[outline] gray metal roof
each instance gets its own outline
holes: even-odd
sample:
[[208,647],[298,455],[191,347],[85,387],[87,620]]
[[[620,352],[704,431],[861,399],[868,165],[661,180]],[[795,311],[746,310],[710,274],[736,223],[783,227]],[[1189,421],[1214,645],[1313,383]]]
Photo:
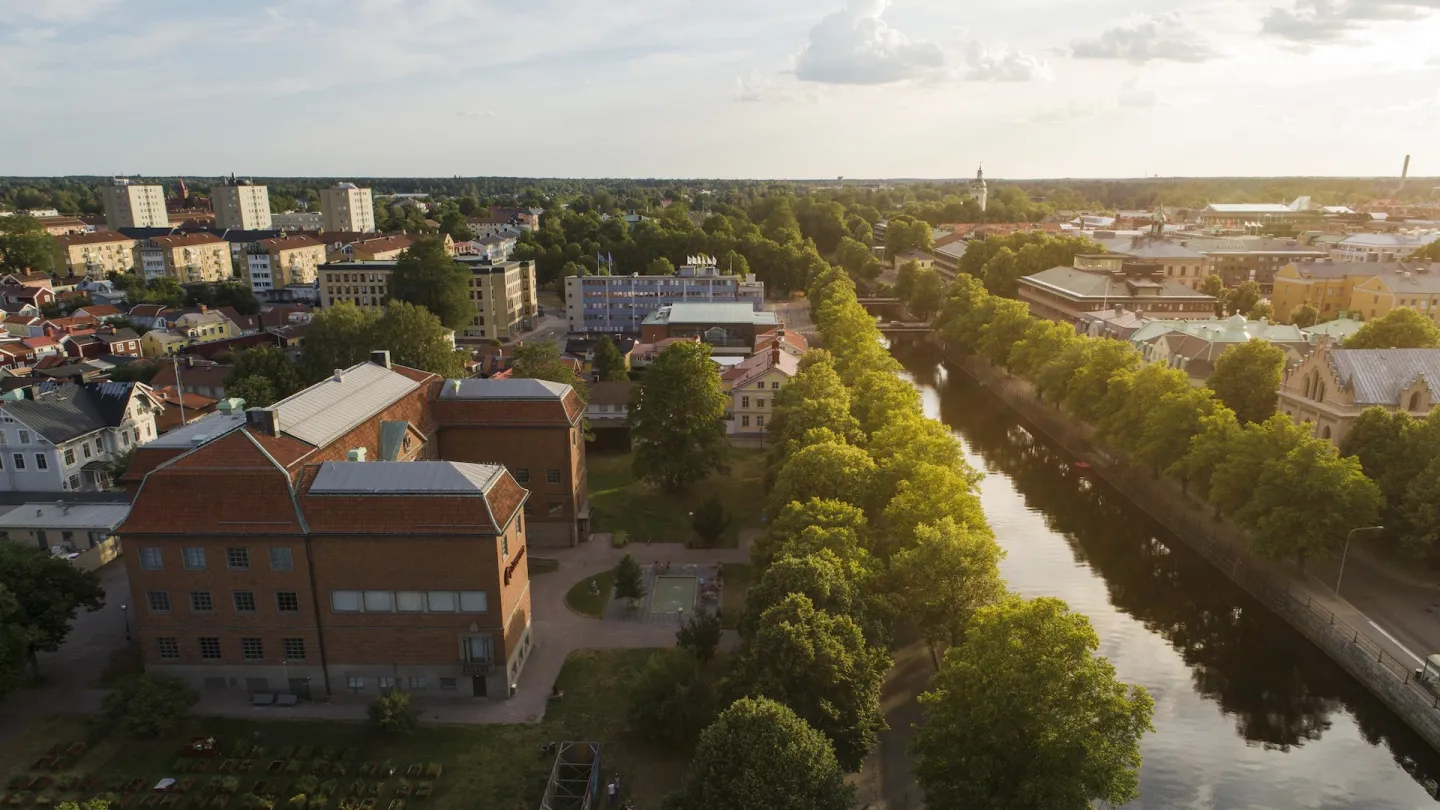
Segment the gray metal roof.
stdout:
[[418,387],[418,383],[406,376],[372,363],[366,362],[351,367],[273,405],[270,409],[280,413],[280,431],[317,447],[324,446]]
[[186,425],[172,430],[147,443],[146,447],[166,448],[189,447],[203,445],[245,425],[246,419],[244,411],[228,414],[215,412],[187,421]]
[[321,465],[309,490],[313,494],[387,494],[484,495],[504,473],[504,466],[443,461],[420,461],[406,462],[379,461],[375,462],[327,462]]
[[1429,389],[1432,399],[1440,399],[1440,349],[1338,349],[1330,352],[1330,363],[1341,383],[1352,390],[1357,405],[1386,405],[1399,406],[1401,393],[1409,387],[1417,378],[1422,379]]
[[7,529],[50,529],[113,530],[125,520],[130,510],[130,503],[68,503],[60,504],[52,501],[26,503],[0,514],[0,527]]
[[[1134,295],[1124,278],[1117,279],[1108,273],[1087,271],[1071,267],[1055,267],[1020,279],[1020,281],[1066,294],[1078,298],[1128,298]],[[1149,285],[1160,286],[1160,292],[1154,297],[1158,300],[1162,298],[1213,299],[1209,296],[1191,289],[1171,278],[1155,281],[1148,281]]]
[[523,378],[503,379],[477,379],[447,380],[442,389],[441,399],[548,400],[560,400],[571,387],[565,384],[543,380]]
[[58,444],[109,427],[116,427],[121,424],[135,384],[127,382],[106,382],[81,385],[63,385],[50,391],[37,394],[37,399],[9,401],[3,404],[4,411],[51,442]]
[[755,311],[749,303],[685,303],[681,302],[661,307],[647,317],[644,322],[652,324],[660,323],[679,324],[709,324],[732,323],[764,325],[779,325],[775,312]]

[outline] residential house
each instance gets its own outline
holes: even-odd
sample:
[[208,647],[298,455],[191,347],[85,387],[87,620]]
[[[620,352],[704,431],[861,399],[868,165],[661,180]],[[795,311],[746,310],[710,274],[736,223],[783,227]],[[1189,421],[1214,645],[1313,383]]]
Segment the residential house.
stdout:
[[32,350],[37,360],[48,356],[64,356],[66,352],[59,341],[48,336],[22,337],[21,342]]
[[1314,436],[1328,440],[1339,446],[1363,411],[1370,407],[1380,407],[1390,411],[1404,411],[1418,418],[1425,418],[1440,401],[1440,349],[1384,349],[1364,350],[1338,348],[1326,339],[1309,357],[1286,373],[1278,394],[1278,409],[1298,425],[1307,425]]
[[0,341],[0,368],[13,369],[27,367],[35,363],[37,358],[35,350],[30,347],[20,340]]
[[1019,299],[1028,303],[1032,315],[1066,323],[1078,323],[1084,314],[1104,311],[1119,306],[1147,317],[1200,318],[1214,316],[1215,298],[1198,292],[1174,278],[1165,278],[1156,264],[1108,254],[1091,256],[1077,256],[1074,267],[1056,267],[1019,279]]
[[129,310],[128,317],[132,324],[140,328],[162,330],[171,328],[179,317],[186,313],[182,310],[172,309],[164,305],[158,304],[139,304],[134,306]]
[[85,317],[93,319],[102,323],[127,318],[127,314],[119,308],[112,305],[96,304],[75,309],[71,313],[71,317]]
[[202,306],[198,312],[187,312],[175,319],[173,329],[194,343],[207,343],[237,337],[241,334],[241,329],[222,312],[208,309]]
[[1411,309],[1436,322],[1440,322],[1440,263],[1415,262],[1402,269],[1381,271],[1354,286],[1347,310],[1371,320],[1382,317],[1397,309]]
[[586,403],[585,416],[593,430],[628,427],[628,415],[634,383],[629,381],[602,382],[591,383],[589,387],[590,396]]
[[10,315],[5,317],[3,323],[7,335],[18,338],[45,336],[44,320],[36,315]]
[[778,347],[783,351],[798,357],[803,356],[808,350],[808,340],[799,332],[782,326],[757,334],[753,351],[756,355]]
[[85,233],[90,231],[90,226],[78,218],[71,216],[65,216],[57,214],[44,216],[34,215],[38,223],[49,235],[58,237],[68,235]]
[[0,280],[0,298],[5,304],[18,308],[33,307],[37,312],[57,300],[51,285],[50,277],[44,276],[42,281],[34,281],[14,275],[9,275]]
[[1218,359],[1230,349],[1254,340],[1262,340],[1278,347],[1286,354],[1286,365],[1297,365],[1312,349],[1307,336],[1299,327],[1269,322],[1265,319],[1249,320],[1237,313],[1226,320],[1153,320],[1146,323],[1128,337],[1129,342],[1139,350],[1145,363],[1160,364],[1186,372],[1194,383],[1201,384],[1214,372]]
[[178,354],[191,343],[185,336],[168,330],[152,329],[144,334],[141,339],[142,356],[149,358],[165,357]]
[[775,345],[768,351],[756,354],[721,374],[721,385],[730,400],[728,426],[731,435],[738,438],[758,438],[763,436],[774,413],[774,397],[799,371],[799,358]]
[[134,270],[136,240],[114,231],[100,231],[93,233],[82,233],[56,237],[56,250],[55,267],[57,271],[64,270],[74,274],[100,278],[111,272],[123,274]]
[[166,408],[156,419],[156,434],[163,436],[171,431],[216,412],[220,400],[192,393],[183,393],[173,384],[154,388],[153,392]]
[[82,315],[68,317],[47,319],[41,324],[44,334],[57,340],[66,335],[80,335],[91,334],[99,327],[99,323],[96,319]]
[[7,540],[65,557],[73,566],[87,571],[96,570],[116,558],[120,551],[115,532],[128,514],[130,507],[126,502],[48,502],[24,503],[0,514],[0,542]]
[[8,452],[0,454],[0,490],[43,492],[104,490],[110,485],[108,466],[128,451],[156,438],[155,419],[163,406],[146,385],[126,382],[108,382],[60,386],[46,392],[37,392],[35,398],[0,402],[0,437]]
[[137,251],[141,273],[147,281],[162,278],[171,278],[183,284],[203,282],[212,283],[230,279],[234,275],[229,244],[223,239],[211,233],[199,232],[151,237],[138,240]]

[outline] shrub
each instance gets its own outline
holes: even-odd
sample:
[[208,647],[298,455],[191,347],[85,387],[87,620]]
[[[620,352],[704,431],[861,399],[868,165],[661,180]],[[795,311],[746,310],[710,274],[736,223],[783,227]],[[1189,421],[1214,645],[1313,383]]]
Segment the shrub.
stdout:
[[624,530],[616,529],[612,534],[612,546],[615,548],[623,548],[628,545],[629,540],[627,534]]
[[733,519],[718,497],[711,495],[705,498],[695,509],[692,515],[692,527],[701,540],[704,547],[712,547],[718,543]]
[[722,623],[718,614],[701,611],[693,614],[689,618],[676,634],[677,646],[688,651],[701,664],[707,663],[713,659],[721,639],[722,631]]
[[390,735],[406,734],[414,730],[418,724],[419,710],[413,706],[410,693],[402,691],[392,691],[381,695],[368,705],[367,712],[369,723],[380,732]]
[[147,737],[159,737],[170,731],[183,719],[188,716],[193,705],[199,701],[199,693],[186,682],[169,676],[154,674],[141,674],[123,680],[102,702],[102,716],[108,725],[134,736]]
[[680,650],[671,649],[656,652],[634,679],[629,713],[631,721],[642,734],[670,745],[683,746],[693,743],[703,729],[713,721],[719,710],[719,700],[713,676],[701,668],[689,654]]

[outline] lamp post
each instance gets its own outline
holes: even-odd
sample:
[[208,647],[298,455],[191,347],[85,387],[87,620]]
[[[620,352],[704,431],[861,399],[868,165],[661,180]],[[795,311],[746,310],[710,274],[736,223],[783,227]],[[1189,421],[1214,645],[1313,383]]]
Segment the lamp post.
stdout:
[[1356,532],[1378,530],[1383,530],[1384,526],[1376,525],[1378,526],[1360,527],[1351,530],[1347,535],[1346,541],[1343,552],[1336,583],[1335,590],[1336,595],[1339,596],[1341,583],[1343,576],[1345,562],[1348,555],[1348,547],[1353,536]]
[[124,623],[125,639],[127,642],[131,641],[131,635],[128,620],[128,604],[121,604],[122,615]]

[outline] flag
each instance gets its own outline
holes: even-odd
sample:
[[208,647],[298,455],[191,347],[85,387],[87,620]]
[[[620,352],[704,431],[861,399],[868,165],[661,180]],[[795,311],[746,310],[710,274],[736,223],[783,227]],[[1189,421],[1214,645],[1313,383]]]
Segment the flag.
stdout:
[[613,254],[608,252],[607,253],[607,262],[613,272]]

